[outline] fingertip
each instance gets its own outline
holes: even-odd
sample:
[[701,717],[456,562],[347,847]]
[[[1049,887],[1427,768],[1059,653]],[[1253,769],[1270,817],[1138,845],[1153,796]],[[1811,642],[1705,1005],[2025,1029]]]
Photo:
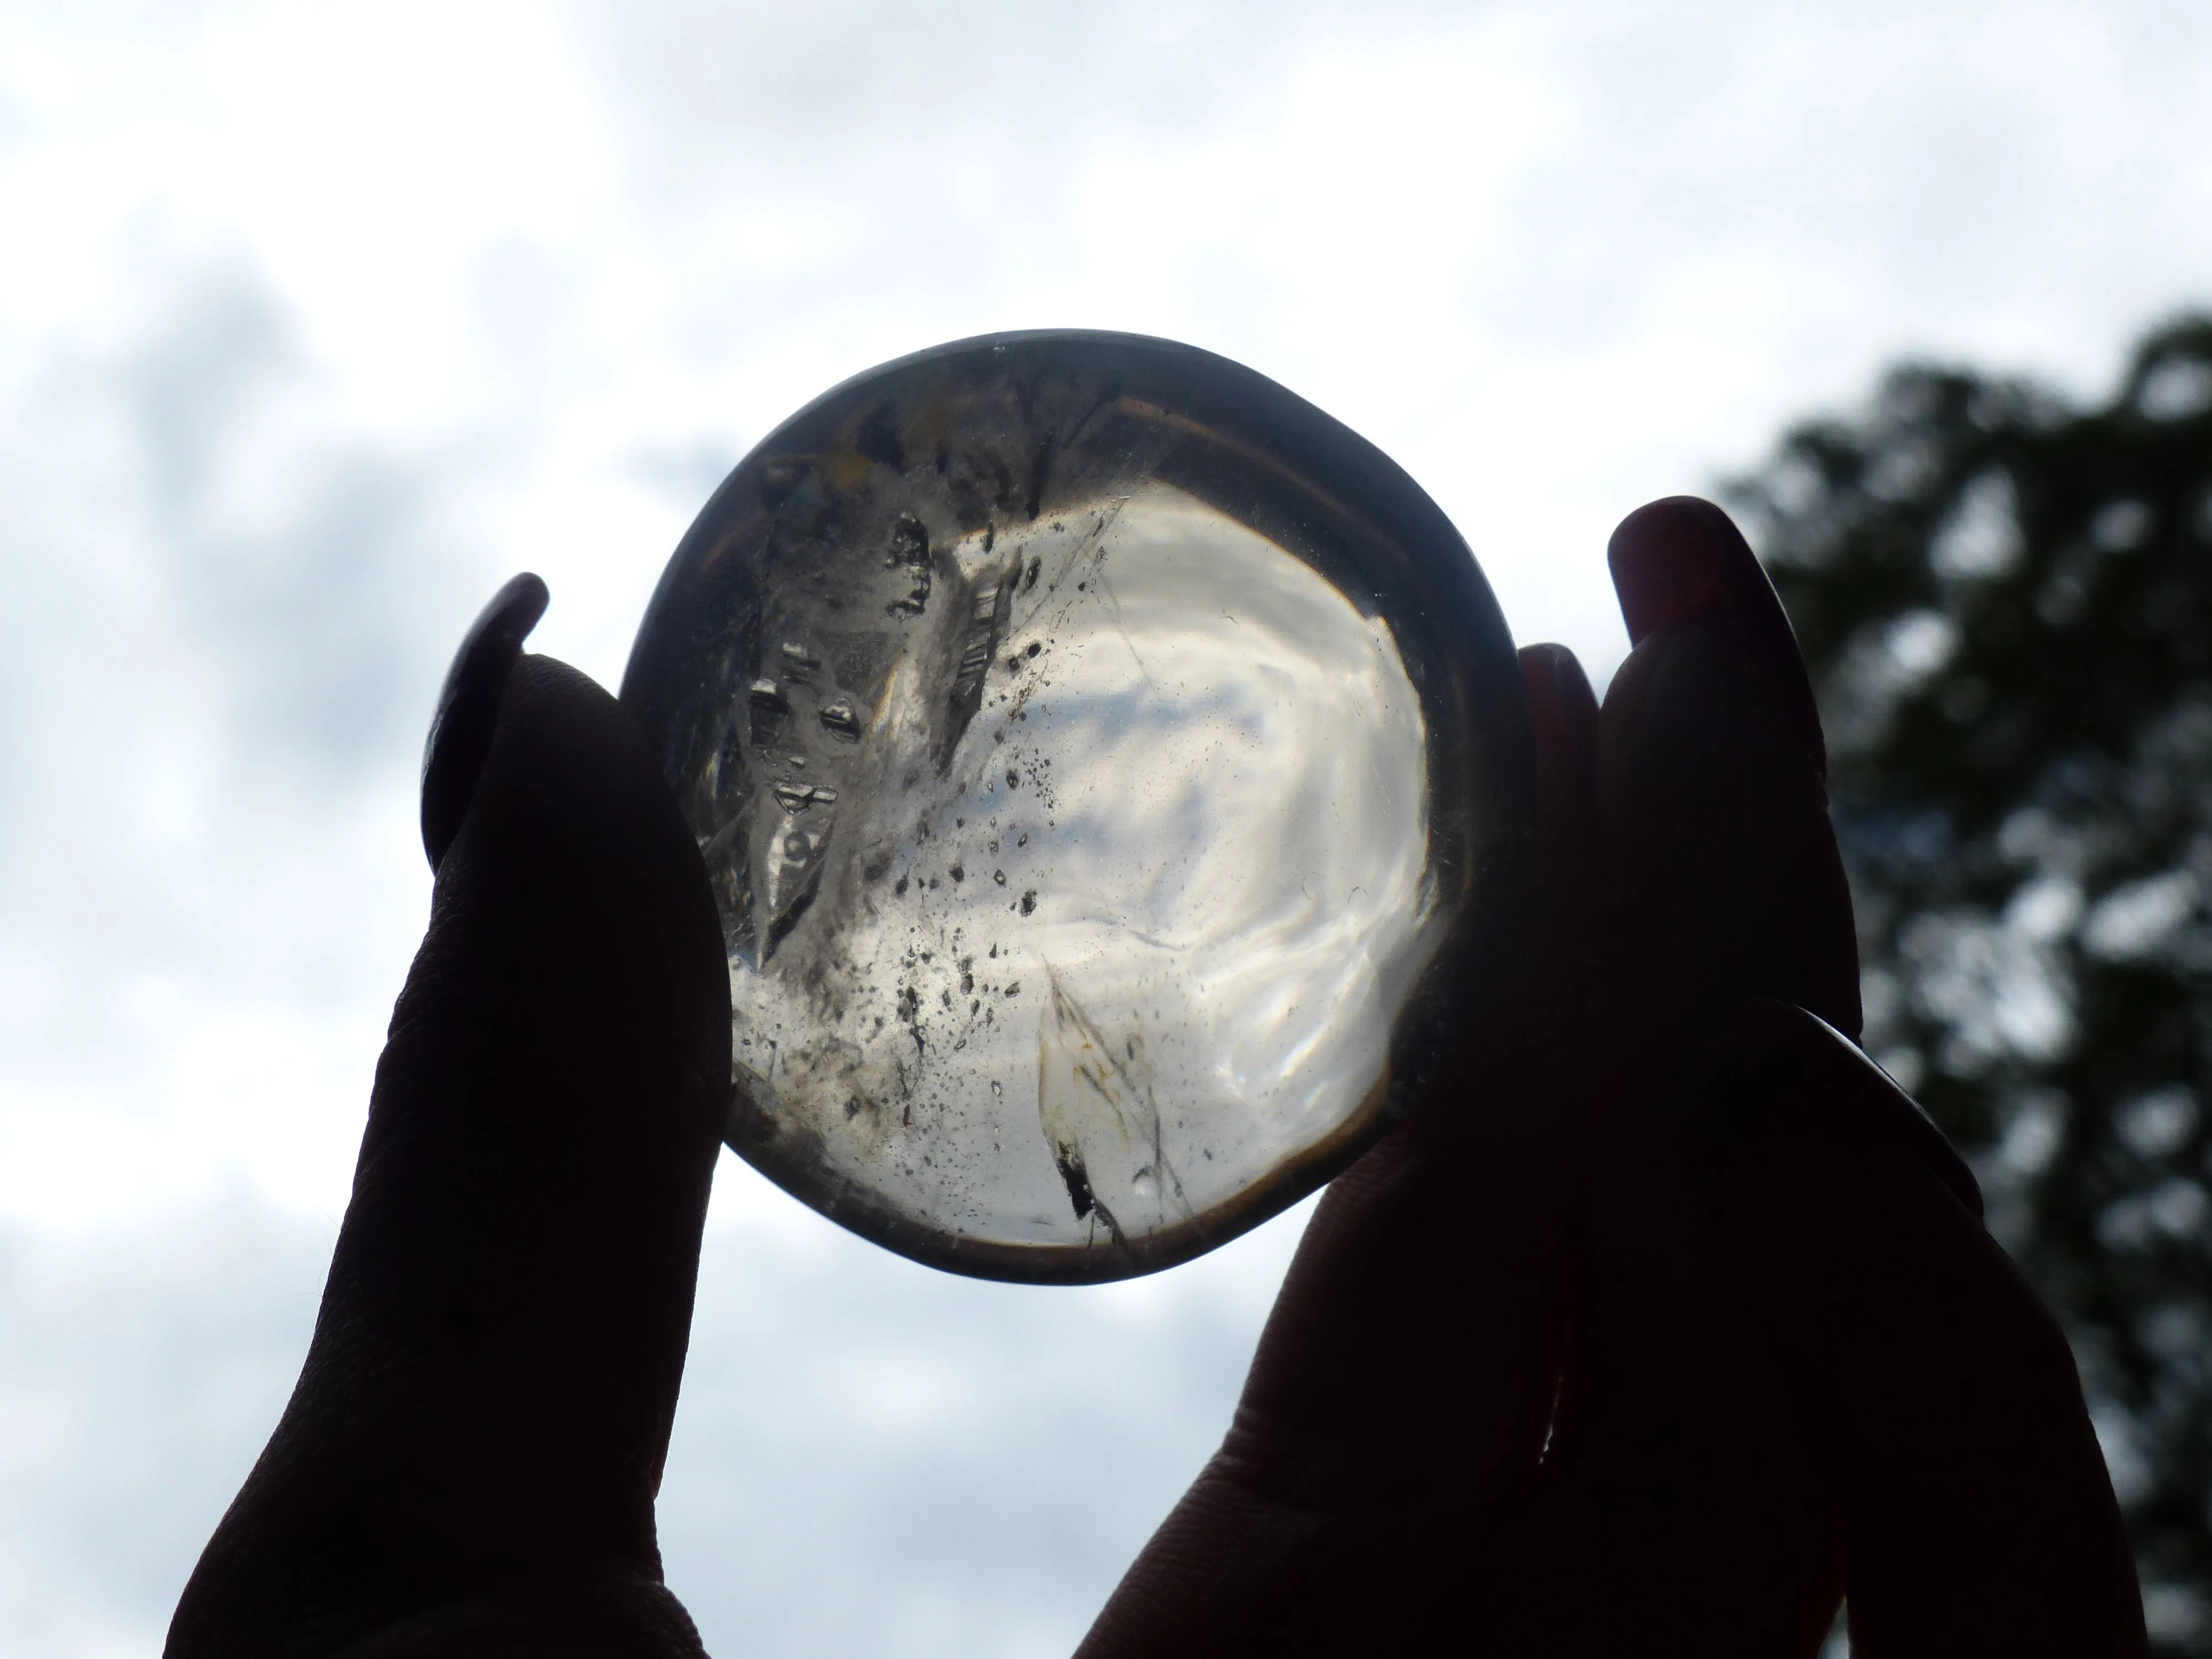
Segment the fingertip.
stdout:
[[1577,742],[1595,734],[1599,707],[1588,678],[1571,650],[1560,644],[1544,642],[1521,647],[1518,656],[1529,698],[1532,720],[1540,750]]
[[1608,543],[1607,562],[1632,646],[1656,629],[1699,608],[1717,593],[1728,564],[1753,557],[1740,532],[1720,507],[1699,497],[1680,495],[1652,501],[1630,514],[1617,527]]
[[1588,678],[1572,652],[1562,645],[1543,642],[1522,648],[1519,658],[1529,702],[1536,758],[1537,851],[1532,884],[1547,899],[1545,909],[1553,922],[1570,914],[1586,925],[1587,900],[1596,890],[1595,871],[1598,852],[1597,763],[1600,707]]
[[626,708],[592,678],[550,655],[518,656],[507,674],[470,817],[450,855],[456,882],[514,889],[533,915],[573,912],[617,930],[644,968],[713,991],[714,1030],[727,1025],[720,925],[696,842],[660,771],[651,745]]
[[[466,809],[441,861],[428,933],[397,1006],[362,1151],[365,1168],[401,1124],[420,1118],[423,1102],[484,1125],[506,1114],[501,1134],[536,1139],[601,1133],[607,1100],[625,1095],[656,1100],[656,1110],[719,1126],[728,1074],[728,993],[719,919],[696,846],[642,733],[619,703],[586,674],[544,654],[520,656],[506,675]],[[480,1051],[504,1085],[450,1097],[446,1085]]]
[[1707,500],[1687,495],[1663,498],[1635,510],[1618,526],[1608,544],[1608,563],[1632,646],[1640,646],[1656,632],[1694,618],[1725,636],[1824,780],[1827,772],[1825,738],[1813,688],[1790,620],[1764,568],[1737,526],[1723,509]]

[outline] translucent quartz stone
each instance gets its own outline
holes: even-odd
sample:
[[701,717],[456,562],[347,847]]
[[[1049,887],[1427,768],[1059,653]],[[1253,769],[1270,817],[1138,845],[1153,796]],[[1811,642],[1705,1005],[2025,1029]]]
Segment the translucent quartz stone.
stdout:
[[1422,490],[1376,448],[1273,382],[1198,349],[1126,335],[1055,331],[981,338],[921,353],[852,379],[787,421],[734,470],[682,542],[649,607],[623,694],[655,743],[707,861],[728,944],[736,1062],[729,1144],[787,1190],[864,1235],[927,1263],[989,1277],[1061,1282],[1112,1279],[1182,1261],[1279,1211],[1344,1166],[1412,1099],[1469,1018],[1530,819],[1528,720],[1510,637],[1466,544]]

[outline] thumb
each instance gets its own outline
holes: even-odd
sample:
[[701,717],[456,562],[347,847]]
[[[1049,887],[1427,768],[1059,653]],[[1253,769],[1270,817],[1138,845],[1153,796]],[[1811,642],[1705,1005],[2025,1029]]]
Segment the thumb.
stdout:
[[729,1078],[726,980],[714,908],[696,849],[641,734],[614,699],[576,672],[545,658],[523,658],[487,706],[485,753],[440,866],[430,927],[398,1002],[378,1073],[354,1186],[304,1371],[274,1437],[203,1557],[171,1626],[170,1655],[318,1652],[533,1582],[628,1606],[615,1624],[662,1629],[679,1652],[689,1625],[659,1585],[652,1509],[684,1358],[703,1218]]
[[2144,1652],[2142,1613],[2130,1547],[2063,1333],[1979,1221],[1979,1195],[1966,1167],[1917,1110],[1864,1055],[1797,1008],[1751,1001],[1733,1013],[1708,1048],[1723,1127],[1717,1137],[1718,1217],[1739,1289],[1787,1371],[1839,1510],[1854,1650],[1894,1659],[1975,1653],[2020,1656],[2128,1656]]

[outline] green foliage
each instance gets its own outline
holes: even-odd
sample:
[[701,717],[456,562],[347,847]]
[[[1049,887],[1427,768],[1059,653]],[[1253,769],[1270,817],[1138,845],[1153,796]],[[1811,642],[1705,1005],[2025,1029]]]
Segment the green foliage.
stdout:
[[2167,325],[2142,343],[2113,402],[2086,412],[2033,384],[1917,366],[1893,373],[1863,413],[1793,430],[1770,461],[1729,491],[1786,604],[1819,687],[1831,742],[1832,799],[1859,908],[1870,1050],[1917,1095],[1975,1164],[1990,1198],[1990,1224],[2067,1326],[2134,1535],[2160,1651],[2212,1655],[2212,1198],[2208,1197],[2206,1097],[2212,1093],[2212,317]]

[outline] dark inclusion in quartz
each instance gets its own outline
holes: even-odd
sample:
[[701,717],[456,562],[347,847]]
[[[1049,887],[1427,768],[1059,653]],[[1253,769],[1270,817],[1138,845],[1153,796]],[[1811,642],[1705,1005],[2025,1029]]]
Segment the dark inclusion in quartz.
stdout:
[[980,338],[919,354],[850,380],[787,421],[734,471],[684,538],[650,605],[623,693],[659,750],[711,875],[727,944],[736,1048],[729,1143],[788,1190],[871,1238],[939,1267],[1013,1279],[1078,1281],[1116,1278],[1182,1261],[1278,1212],[1342,1167],[1411,1099],[1480,997],[1530,817],[1527,719],[1510,641],[1472,556],[1431,501],[1385,456],[1328,416],[1254,372],[1194,349],[1124,335],[1059,331]]

